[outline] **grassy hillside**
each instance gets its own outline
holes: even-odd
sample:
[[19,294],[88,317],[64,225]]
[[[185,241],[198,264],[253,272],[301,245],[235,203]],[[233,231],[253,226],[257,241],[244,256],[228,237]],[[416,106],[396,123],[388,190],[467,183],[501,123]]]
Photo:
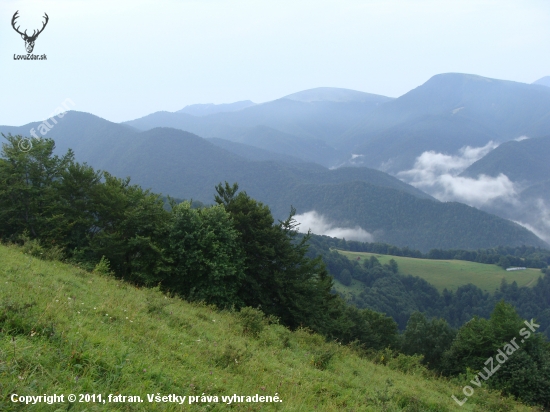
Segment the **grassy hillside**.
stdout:
[[[244,333],[243,325],[235,313],[217,311],[213,308],[185,302],[152,289],[138,289],[113,278],[89,273],[61,263],[37,260],[12,247],[0,246],[0,410],[24,410],[24,406],[11,403],[8,395],[15,393],[23,395],[97,393],[139,396],[145,401],[139,404],[111,403],[107,407],[96,404],[76,403],[72,409],[67,404],[53,406],[39,403],[31,408],[35,411],[68,410],[120,410],[132,411],[177,410],[220,411],[224,410],[337,411],[449,411],[458,408],[450,395],[461,397],[462,385],[433,377],[418,367],[409,368],[411,358],[384,359],[372,356],[377,362],[358,356],[358,351],[332,343],[325,343],[321,337],[302,330],[291,332],[276,324],[267,325],[255,336]],[[480,388],[460,410],[470,411],[533,410]],[[193,396],[220,396],[219,403],[176,404],[147,402],[147,393],[164,395]],[[280,397],[281,403],[249,403],[226,405],[221,402],[221,395],[276,395]]]
[[531,269],[508,272],[495,265],[456,260],[438,260],[422,259],[358,252],[338,251],[351,259],[376,257],[383,265],[393,258],[398,264],[400,272],[407,275],[417,276],[427,281],[437,288],[440,292],[445,288],[449,290],[455,290],[460,286],[471,283],[488,292],[492,292],[499,287],[503,278],[510,283],[516,281],[519,287],[524,286],[534,286],[541,273],[539,269]]

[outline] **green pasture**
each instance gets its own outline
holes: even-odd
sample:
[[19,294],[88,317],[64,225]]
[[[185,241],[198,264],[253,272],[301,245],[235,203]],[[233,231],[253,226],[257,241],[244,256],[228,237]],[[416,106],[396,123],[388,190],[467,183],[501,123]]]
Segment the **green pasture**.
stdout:
[[456,260],[435,260],[383,255],[372,253],[341,251],[337,251],[352,260],[369,258],[374,256],[383,264],[394,258],[398,265],[401,274],[417,276],[424,279],[441,291],[445,288],[449,290],[455,290],[461,286],[471,283],[485,291],[492,292],[500,286],[503,278],[509,283],[517,282],[518,286],[534,286],[538,278],[542,275],[539,269],[530,269],[509,272],[495,265]]

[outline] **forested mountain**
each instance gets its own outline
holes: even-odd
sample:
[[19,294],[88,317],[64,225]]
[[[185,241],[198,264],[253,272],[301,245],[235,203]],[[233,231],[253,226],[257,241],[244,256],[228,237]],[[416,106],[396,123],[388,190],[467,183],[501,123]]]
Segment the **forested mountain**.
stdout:
[[[302,161],[313,162],[326,166],[336,164],[346,158],[345,154],[328,145],[325,141],[318,139],[299,137],[265,126],[255,126],[241,135],[236,136],[233,141],[259,148],[275,153],[299,157]],[[257,157],[255,160],[261,160]]]
[[535,138],[527,138],[523,140],[505,142],[471,165],[462,174],[462,176],[475,177],[481,174],[495,177],[502,173],[506,175],[510,180],[526,185],[543,182],[550,179],[550,163],[549,159],[550,151],[550,136]]
[[282,162],[295,163],[303,163],[303,160],[293,156],[277,153],[254,146],[249,145],[244,143],[240,143],[224,139],[216,138],[207,138],[206,140],[211,143],[232,153],[252,161],[266,161],[270,160]]
[[406,246],[426,252],[437,244],[437,248],[449,249],[456,248],[467,249],[488,248],[503,245],[529,245],[548,247],[546,243],[542,241],[520,225],[457,202],[436,202],[420,198],[392,189],[376,186],[363,182],[347,182],[338,184],[318,185],[301,185],[292,191],[279,193],[277,197],[267,203],[272,206],[275,215],[283,214],[286,203],[292,203],[299,213],[303,211],[315,210],[327,218],[346,227],[353,227],[357,225],[372,234],[376,240],[402,247]]
[[[261,194],[271,192],[276,194],[288,188],[305,183],[314,184],[353,181],[362,181],[403,191],[421,198],[434,199],[429,195],[383,172],[366,168],[347,168],[329,170],[317,164],[309,163],[253,162],[229,152],[196,135],[171,128],[162,128],[141,132],[126,126],[110,122],[90,114],[72,111],[67,113],[47,135],[56,141],[56,153],[62,154],[69,148],[74,149],[76,160],[121,176],[131,176],[136,183],[179,198],[191,198],[211,203],[211,187],[222,181],[237,181],[251,193]],[[22,127],[0,127],[2,133],[29,135],[29,130],[40,123],[36,122]]]

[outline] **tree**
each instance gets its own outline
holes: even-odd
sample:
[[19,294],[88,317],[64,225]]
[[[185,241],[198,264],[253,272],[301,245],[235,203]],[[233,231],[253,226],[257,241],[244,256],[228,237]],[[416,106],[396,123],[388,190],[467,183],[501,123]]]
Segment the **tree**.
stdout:
[[[500,301],[496,306],[489,320],[481,319],[476,317],[461,327],[450,349],[444,354],[443,367],[443,372],[450,375],[465,373],[468,369],[479,372],[482,383],[490,376],[486,382],[489,387],[501,390],[508,395],[513,395],[527,402],[550,406],[550,346],[539,333],[533,333],[519,316],[512,305]],[[492,374],[492,368],[486,363],[489,358],[493,358],[493,364],[499,369]],[[527,338],[524,331],[530,332]],[[513,339],[518,347],[512,344]]]
[[164,204],[160,196],[149,192],[136,185],[130,185],[130,178],[121,179],[104,172],[105,182],[98,186],[93,195],[93,210],[97,217],[95,225],[91,230],[89,247],[94,256],[98,259],[104,256],[109,260],[116,274],[128,280],[150,285],[160,282],[168,275],[168,264],[164,254],[169,226],[170,213],[164,209]]
[[55,235],[57,223],[55,217],[58,213],[57,193],[54,184],[61,179],[61,174],[74,159],[73,153],[69,150],[65,155],[60,157],[52,154],[56,144],[50,139],[32,139],[32,146],[29,151],[25,152],[20,149],[19,144],[22,140],[21,136],[4,136],[8,143],[2,143],[2,150],[0,158],[0,238],[13,238],[25,232],[29,234],[31,238],[39,238],[44,241],[56,240]]
[[322,332],[330,322],[329,315],[331,308],[331,303],[336,296],[330,293],[333,283],[320,257],[311,259],[306,256],[309,236],[305,236],[297,242],[297,224],[293,217],[295,212],[292,208],[289,217],[283,222],[275,223],[268,207],[250,197],[244,192],[237,193],[239,187],[236,183],[231,186],[227,183],[216,186],[215,202],[223,206],[230,215],[235,228],[239,234],[238,241],[244,255],[244,280],[239,291],[239,296],[246,306],[259,308],[267,314],[271,314],[280,318],[283,324],[294,328],[303,325]]
[[441,369],[441,364],[443,353],[450,348],[453,340],[456,335],[456,331],[451,328],[444,319],[432,319],[428,321],[423,313],[419,312],[414,312],[410,317],[405,331],[403,335],[402,348],[402,352],[409,355],[420,354],[424,356],[423,363],[424,363],[435,369]]
[[350,271],[347,269],[343,269],[340,273],[340,274],[338,278],[339,281],[346,286],[350,286],[352,282],[352,277]]
[[172,263],[171,274],[166,284],[190,300],[204,301],[222,308],[234,306],[238,308],[245,305],[238,293],[244,278],[244,257],[237,241],[238,233],[235,229],[229,215],[221,205],[193,210],[190,202],[184,202],[175,207],[169,234],[169,253]]

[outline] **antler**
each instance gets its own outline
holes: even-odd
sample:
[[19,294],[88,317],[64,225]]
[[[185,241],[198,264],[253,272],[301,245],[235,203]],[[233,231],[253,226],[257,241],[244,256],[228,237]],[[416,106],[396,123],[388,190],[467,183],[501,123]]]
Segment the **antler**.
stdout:
[[33,31],[33,35],[30,37],[34,39],[35,38],[43,31],[47,24],[49,20],[47,13],[45,13],[45,16],[42,16],[45,18],[45,22],[43,22],[43,27],[36,33],[35,34],[36,30]]
[[23,36],[27,36],[25,30],[25,33],[23,33],[18,30],[20,26],[19,26],[16,28],[15,26],[16,20],[19,16],[18,15],[18,11],[16,11],[12,18],[12,26],[16,32]]

